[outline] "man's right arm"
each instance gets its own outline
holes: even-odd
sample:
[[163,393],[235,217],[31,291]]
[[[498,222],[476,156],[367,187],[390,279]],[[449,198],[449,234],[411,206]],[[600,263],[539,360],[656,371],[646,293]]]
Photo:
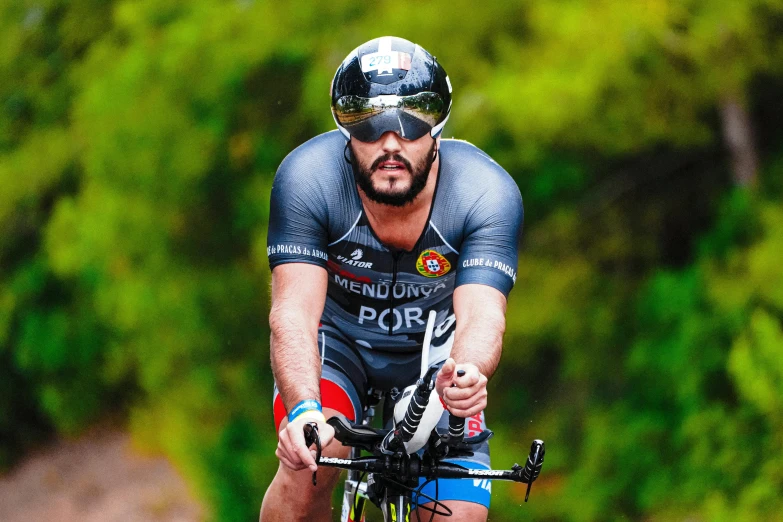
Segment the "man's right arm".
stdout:
[[272,303],[269,320],[271,332],[270,347],[272,368],[276,383],[284,405],[289,409],[303,400],[312,399],[320,401],[320,383],[321,367],[317,336],[319,322],[325,303],[327,280],[327,272],[322,268],[315,265],[300,263],[289,263],[277,266],[272,273]]
[[[326,270],[319,266],[305,263],[287,263],[275,267],[272,273],[272,305],[269,319],[271,332],[270,347],[272,369],[281,398],[288,412],[304,401],[317,401],[320,405],[320,388],[321,364],[317,338],[318,325],[324,307],[328,282]],[[306,422],[318,422],[322,446],[328,445],[333,436],[333,429],[323,422],[323,416],[316,411],[305,407],[303,413],[280,429],[277,455],[284,464],[293,469],[303,469],[307,467],[314,471],[316,466],[311,453],[304,445],[303,427]]]
[[318,422],[321,441],[324,447],[332,440],[333,428],[323,422],[323,416],[319,410],[321,365],[317,338],[319,321],[324,308],[328,281],[326,268],[329,233],[330,198],[326,198],[324,186],[331,186],[312,170],[342,159],[341,155],[335,156],[333,146],[320,139],[301,146],[286,157],[275,176],[270,197],[270,210],[267,249],[272,275],[272,302],[270,316],[271,337],[270,346],[272,368],[281,399],[289,414],[281,426],[277,454],[283,464],[293,469],[316,468],[315,461],[304,446],[303,426],[307,422]]

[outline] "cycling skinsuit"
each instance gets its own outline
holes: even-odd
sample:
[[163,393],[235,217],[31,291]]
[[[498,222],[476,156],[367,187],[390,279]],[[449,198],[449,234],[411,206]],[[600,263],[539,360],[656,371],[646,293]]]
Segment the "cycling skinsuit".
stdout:
[[[432,309],[437,313],[429,364],[440,364],[448,357],[454,337],[455,321],[452,300],[455,287],[465,284],[486,284],[508,295],[516,278],[518,240],[523,219],[522,200],[516,183],[495,161],[473,145],[459,140],[442,140],[439,149],[440,162],[437,183],[428,222],[411,252],[384,245],[375,235],[364,213],[343,136],[337,130],[315,137],[296,149],[281,163],[272,188],[267,252],[271,269],[285,263],[311,263],[325,268],[328,274],[328,288],[318,336],[322,359],[322,403],[357,421],[361,419],[362,403],[368,388],[387,390],[411,385],[419,377],[421,348],[427,316]],[[489,506],[488,481],[439,480],[439,499],[470,500]],[[489,468],[489,452],[485,443],[471,458],[454,461],[470,468]],[[482,413],[466,422],[466,436],[473,435],[485,427]],[[274,404],[277,426],[286,413],[276,390]]]

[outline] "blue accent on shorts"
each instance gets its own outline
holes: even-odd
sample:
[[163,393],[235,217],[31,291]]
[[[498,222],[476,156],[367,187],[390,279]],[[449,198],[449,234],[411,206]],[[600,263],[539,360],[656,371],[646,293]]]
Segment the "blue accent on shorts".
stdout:
[[[435,491],[435,481],[430,482],[422,489],[422,493],[427,495],[440,501],[456,500],[477,503],[489,508],[491,495],[491,480],[485,477],[477,478],[473,479],[438,479],[438,492],[437,497]],[[457,460],[447,460],[447,461],[470,469],[490,469],[479,463],[461,459]],[[432,502],[425,497],[421,497],[423,505]],[[413,501],[415,506],[418,498],[414,497]],[[426,479],[420,479],[420,486]]]

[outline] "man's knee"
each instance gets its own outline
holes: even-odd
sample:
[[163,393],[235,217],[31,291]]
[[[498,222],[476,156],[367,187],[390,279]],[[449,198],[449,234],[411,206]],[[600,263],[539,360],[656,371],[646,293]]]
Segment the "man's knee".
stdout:
[[[436,510],[439,512],[445,511],[444,504],[452,513],[452,517],[445,517],[437,514],[433,519],[433,522],[449,522],[453,520],[457,520],[467,522],[486,522],[488,515],[488,508],[484,505],[472,502],[451,500],[453,501],[443,501],[442,505],[438,505]],[[429,521],[432,513],[424,509],[420,508],[416,512],[418,517],[413,520],[425,521]],[[425,506],[431,509],[436,507],[434,503],[429,503]]]

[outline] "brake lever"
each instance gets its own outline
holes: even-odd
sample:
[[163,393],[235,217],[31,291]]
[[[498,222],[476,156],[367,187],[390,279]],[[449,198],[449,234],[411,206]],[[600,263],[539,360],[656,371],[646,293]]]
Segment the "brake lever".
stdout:
[[531,448],[525,467],[521,471],[521,475],[528,485],[526,493],[525,502],[527,502],[533,482],[538,478],[543,464],[545,452],[544,440],[535,439],[532,444]]
[[427,371],[417,384],[425,386],[422,391],[430,391],[434,387],[434,383],[432,381],[433,376],[438,372],[440,366],[434,365],[429,367]]
[[[316,464],[320,461],[322,448],[318,431],[318,425],[313,422],[304,424],[303,428],[306,448],[308,448],[314,444],[316,445]],[[312,477],[312,482],[315,487],[317,484],[317,471],[314,471]]]
[[463,439],[461,443],[468,446],[471,446],[479,444],[493,437],[494,433],[492,430],[486,429],[476,435],[468,438]]

